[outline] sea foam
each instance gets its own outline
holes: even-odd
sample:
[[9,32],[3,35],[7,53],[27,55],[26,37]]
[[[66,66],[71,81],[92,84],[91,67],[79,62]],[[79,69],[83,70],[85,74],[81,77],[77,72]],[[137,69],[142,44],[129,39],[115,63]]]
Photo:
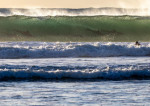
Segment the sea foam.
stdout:
[[54,43],[42,42],[3,42],[5,43],[0,43],[0,58],[3,59],[22,58],[51,58],[70,57],[107,57],[126,56],[149,56],[150,54],[150,47],[149,43],[144,43],[140,46],[133,45],[135,44],[133,43],[116,43],[118,42],[110,43],[112,42],[108,43],[102,42],[104,43],[99,42],[95,43],[81,42],[76,43],[76,42],[71,43],[58,42]]
[[33,17],[38,16],[87,16],[104,15],[108,15],[117,16],[124,15],[141,16],[148,16],[150,15],[150,11],[149,8],[144,8],[138,9],[132,8],[128,9],[130,8],[114,8],[108,7],[106,8],[81,8],[77,9],[67,8],[29,8],[31,9],[27,8],[19,8],[21,9],[15,8],[1,8],[0,11],[0,16],[7,16],[18,15],[31,16],[35,16]]

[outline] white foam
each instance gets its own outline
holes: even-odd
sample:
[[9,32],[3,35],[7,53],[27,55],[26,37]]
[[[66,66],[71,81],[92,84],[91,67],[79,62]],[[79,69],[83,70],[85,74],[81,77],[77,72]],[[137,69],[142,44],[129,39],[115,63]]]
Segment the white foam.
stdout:
[[3,80],[14,80],[12,79],[18,80],[22,79],[22,80],[26,79],[31,80],[36,79],[34,80],[49,79],[60,79],[60,80],[65,78],[70,79],[96,79],[117,80],[138,79],[150,79],[150,57],[108,57],[106,58],[56,58],[36,59],[0,59],[0,81]]
[[93,43],[83,42],[85,43],[80,42],[76,43],[65,43],[59,42],[59,43],[37,42],[1,42],[0,45],[0,57],[1,59],[18,58],[49,58],[68,57],[107,57],[126,56],[149,56],[150,54],[150,44],[148,43],[144,43],[140,46],[135,46],[134,43],[116,43],[118,42],[110,43],[100,43],[102,42]]
[[75,9],[57,8],[59,9],[55,8],[51,8],[53,9],[47,8],[48,9],[38,8],[25,9],[5,8],[6,9],[2,8],[0,10],[0,16],[9,16],[16,15],[33,16],[87,16],[104,15],[109,15],[113,16],[124,15],[141,16],[150,16],[150,9],[148,8],[134,9],[130,8],[132,9],[122,8],[83,8]]
[[150,78],[150,71],[148,67],[143,68],[139,68],[136,66],[123,66],[109,67],[109,68],[107,67],[99,69],[87,69],[79,70],[75,69],[73,70],[65,69],[67,70],[56,69],[58,70],[49,69],[48,71],[46,70],[42,70],[41,68],[35,69],[28,68],[26,69],[17,69],[18,67],[18,65],[16,69],[10,69],[5,66],[5,69],[0,69],[0,80],[4,80],[21,79],[27,79],[31,80],[36,78],[36,80],[45,79],[62,79],[66,78],[71,79],[98,79],[115,80],[133,79],[143,79]]

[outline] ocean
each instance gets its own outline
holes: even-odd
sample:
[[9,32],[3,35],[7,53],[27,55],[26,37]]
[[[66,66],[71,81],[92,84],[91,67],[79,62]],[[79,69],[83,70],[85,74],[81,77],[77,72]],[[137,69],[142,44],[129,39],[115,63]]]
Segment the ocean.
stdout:
[[[149,84],[150,76],[150,38],[149,34],[150,22],[150,18],[147,9],[142,10],[134,9],[106,8],[102,8],[96,9],[92,8],[82,9],[1,9],[0,10],[0,92],[0,102],[2,106],[78,106],[150,106],[150,101],[149,91],[150,83]],[[140,45],[135,45],[135,41],[140,41]],[[143,10],[144,13],[140,14]]]

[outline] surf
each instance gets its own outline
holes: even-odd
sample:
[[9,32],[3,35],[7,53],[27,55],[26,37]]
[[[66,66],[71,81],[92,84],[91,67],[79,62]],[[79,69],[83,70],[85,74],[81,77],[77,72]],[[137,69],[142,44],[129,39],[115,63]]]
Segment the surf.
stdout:
[[94,57],[92,58],[101,57],[110,57],[127,56],[129,57],[134,56],[138,57],[145,56],[150,56],[150,45],[148,42],[143,43],[142,42],[140,46],[135,45],[134,42],[1,42],[0,45],[0,58],[3,59],[9,59],[28,58],[59,58],[66,57],[64,58],[77,57],[82,57],[80,58],[87,57]]
[[127,65],[129,64],[123,65],[115,65],[99,66],[101,65],[95,66],[39,66],[33,65],[35,66],[29,65],[1,65],[0,68],[0,81],[15,80],[33,80],[37,81],[42,80],[62,80],[66,79],[71,80],[71,79],[76,80],[89,80],[87,79],[96,80],[134,80],[138,79],[139,80],[150,79],[150,77],[149,64],[144,63],[144,64],[137,63],[139,64],[131,65]]

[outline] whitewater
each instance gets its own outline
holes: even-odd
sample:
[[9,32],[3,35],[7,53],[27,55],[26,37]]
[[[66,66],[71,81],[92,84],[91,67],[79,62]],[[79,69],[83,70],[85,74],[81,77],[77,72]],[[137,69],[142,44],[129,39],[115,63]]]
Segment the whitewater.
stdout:
[[120,58],[114,57],[108,57],[106,58],[62,58],[42,59],[5,59],[7,60],[0,59],[1,63],[0,68],[0,80],[4,81],[15,80],[29,80],[33,81],[48,80],[58,80],[62,81],[66,79],[69,80],[96,80],[126,80],[145,79],[149,79],[150,77],[150,64],[146,62],[150,62],[148,57],[143,57],[139,58],[133,57],[118,57]]
[[92,58],[99,57],[105,57],[132,56],[138,56],[136,57],[143,56],[149,56],[150,54],[150,43],[146,42],[142,43],[140,46],[136,46],[134,42],[65,42],[67,43],[63,42],[1,42],[0,45],[0,58],[3,59],[8,59],[26,58],[57,58],[64,57],[68,58],[73,57],[94,57]]
[[35,17],[39,16],[37,17],[50,16],[94,16],[98,15],[117,16],[125,15],[136,16],[150,16],[150,9],[148,8],[122,8],[108,7],[104,7],[102,8],[1,8],[0,11],[0,16],[6,16],[4,17],[9,16],[17,15],[28,16]]
[[149,71],[150,67],[149,60],[150,50],[150,46],[149,42],[144,42],[138,46],[133,43],[135,42],[29,42],[26,41],[22,42],[0,42],[0,58],[2,63],[0,66],[0,80],[29,80],[60,79],[89,79],[112,80],[117,80],[138,79],[150,79],[150,73]]

